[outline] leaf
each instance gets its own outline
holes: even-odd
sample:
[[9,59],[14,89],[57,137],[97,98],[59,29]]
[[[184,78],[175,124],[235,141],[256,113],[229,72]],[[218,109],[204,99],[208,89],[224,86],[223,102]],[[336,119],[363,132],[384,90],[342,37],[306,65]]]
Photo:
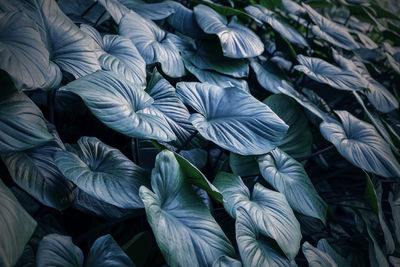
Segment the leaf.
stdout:
[[328,242],[327,239],[320,239],[317,244],[317,248],[321,251],[324,252],[330,256],[337,264],[339,266],[347,267],[351,266],[349,262],[342,256],[335,251]]
[[144,204],[148,220],[155,236],[159,247],[168,265],[173,266],[203,266],[210,265],[219,257],[223,255],[233,256],[234,249],[220,227],[211,215],[209,211],[187,182],[185,182],[184,177],[177,160],[172,152],[165,150],[157,155],[155,166],[152,172],[152,186],[153,192],[144,186],[140,188],[140,196]]
[[[172,151],[174,155],[180,166],[180,168],[185,178],[189,183],[205,190],[212,198],[220,203],[223,201],[221,193],[218,190],[212,183],[210,183],[203,173],[195,166],[189,161],[180,155]],[[153,145],[157,148],[158,151],[162,151],[166,149],[169,150],[168,148],[153,141]]]
[[219,44],[212,42],[201,42],[198,46],[198,48],[192,52],[185,52],[185,58],[189,61],[196,67],[203,70],[211,70],[227,75],[237,78],[247,77],[249,72],[248,60],[244,59],[235,59],[226,57],[221,54]]
[[118,245],[110,234],[108,234],[98,238],[93,244],[85,261],[85,267],[108,266],[124,266],[131,267],[135,266],[132,261]]
[[249,91],[249,87],[246,81],[247,80],[238,79],[217,73],[212,71],[199,69],[192,64],[187,57],[184,57],[184,63],[187,70],[191,73],[201,82],[206,82],[217,86],[224,87],[235,87],[241,89],[245,91]]
[[74,267],[79,267],[83,266],[83,262],[84,258],[83,254],[80,248],[74,245],[71,237],[61,235],[57,234],[49,234],[40,241],[39,246],[37,250],[36,261],[37,267],[57,266]]
[[213,262],[212,267],[242,267],[242,263],[241,262],[237,260],[232,258],[225,255],[223,255]]
[[276,31],[290,42],[295,44],[301,47],[308,47],[308,44],[304,37],[294,28],[289,24],[282,19],[273,12],[260,5],[250,5],[245,8],[246,12],[253,16],[257,19],[269,25]]
[[258,82],[263,88],[272,93],[280,93],[280,92],[277,88],[278,86],[282,86],[282,84],[283,78],[280,77],[271,71],[269,67],[268,69],[265,68],[255,60],[250,60],[250,65],[255,73]]
[[15,265],[15,267],[33,267],[37,266],[35,264],[36,259],[35,258],[35,254],[33,248],[28,244],[27,244],[24,249],[22,254]]
[[1,233],[0,246],[0,265],[3,266],[15,266],[14,265],[23,252],[26,244],[28,242],[36,227],[37,223],[23,208],[12,193],[6,186],[0,178],[0,229]]
[[171,40],[173,34],[167,33],[160,28],[152,21],[142,17],[133,11],[128,9],[116,0],[99,0],[99,3],[101,3],[111,15],[119,26],[119,34],[126,37],[132,41],[148,65],[149,64],[159,62],[164,73],[171,77],[177,78],[185,75],[185,70],[183,62],[178,49]]
[[328,19],[321,15],[308,5],[302,2],[303,7],[306,11],[308,15],[311,19],[316,25],[312,25],[312,30],[315,35],[322,39],[347,50],[354,50],[359,48],[359,46],[353,38],[348,31],[346,27],[340,25]]
[[0,44],[2,48],[0,52],[0,68],[8,72],[17,89],[31,90],[39,88],[50,88],[55,87],[60,83],[62,78],[57,66],[50,64],[50,55],[41,37],[35,22],[22,12],[13,12],[0,13]]
[[147,265],[145,265],[149,260],[150,255],[151,257],[153,246],[153,236],[151,232],[145,231],[137,234],[125,244],[121,247],[126,253],[134,262],[136,266],[143,267]]
[[243,156],[231,152],[229,156],[229,165],[232,170],[233,174],[240,176],[254,176],[259,175],[260,172],[258,166],[257,162],[256,157],[252,156]]
[[388,199],[391,208],[394,225],[394,233],[398,242],[400,242],[400,192],[400,188],[399,184],[393,184],[391,192],[390,191]]
[[207,164],[208,154],[206,150],[198,148],[193,148],[195,149],[186,150],[182,150],[180,153],[181,156],[191,163],[197,168],[199,169],[203,169],[206,165]]
[[[189,120],[190,114],[183,102],[177,96],[175,88],[165,79],[158,72],[155,67],[150,81],[145,91],[154,101],[151,108],[145,110],[144,113],[161,118],[165,121],[164,124],[169,126],[176,136],[176,141],[172,142],[177,146],[182,145],[190,136],[195,130],[195,129]],[[199,144],[199,140],[197,138],[191,142],[194,144]]]
[[[230,151],[243,155],[254,155],[266,153],[273,149],[280,141],[286,132],[288,127],[269,107],[263,104],[247,93],[242,90],[234,88],[223,88],[206,83],[181,82],[177,84],[177,91],[184,103],[193,107],[199,113],[191,114],[190,121],[203,137]],[[242,108],[236,109],[232,108],[232,103]]]
[[362,169],[384,177],[400,177],[400,166],[392,153],[390,146],[378,133],[372,125],[358,119],[346,111],[335,111],[340,118],[342,123],[331,121],[333,122],[323,122],[320,126],[320,130],[325,139],[334,144],[339,153],[354,165]]
[[[110,18],[108,14],[104,14],[105,9],[100,5],[96,5],[91,7],[94,1],[92,0],[82,0],[76,1],[62,0],[58,0],[57,2],[61,10],[70,18],[76,23],[88,23],[91,25],[101,25],[105,21]],[[85,14],[82,16],[80,15]]]
[[258,158],[258,162],[261,173],[265,180],[285,196],[292,209],[302,214],[319,219],[326,225],[327,205],[315,189],[302,164],[295,160],[278,148],[276,148],[268,154]]
[[255,185],[251,196],[248,188],[245,185],[240,177],[224,172],[219,172],[214,180],[214,184],[222,194],[224,198],[224,206],[226,210],[233,218],[237,218],[237,211],[239,207],[244,208],[253,222],[259,232],[268,237],[275,240],[287,257],[292,260],[297,255],[300,245],[301,235],[300,226],[284,195],[266,188],[258,183]]
[[314,247],[308,242],[306,242],[308,241],[304,242],[302,246],[302,250],[308,262],[310,267],[338,267],[338,266],[334,260],[330,257],[330,255]]
[[64,176],[75,184],[83,191],[96,198],[121,208],[142,208],[143,206],[138,195],[139,186],[149,184],[146,171],[133,163],[118,150],[103,143],[95,137],[83,137],[78,140],[79,150],[77,155],[73,153],[64,151],[56,152],[54,156],[55,162],[57,166]]
[[61,89],[77,94],[82,98],[86,105],[97,118],[109,127],[121,133],[131,137],[142,138],[149,138],[162,141],[170,141],[176,139],[175,135],[165,123],[163,120],[153,115],[146,114],[154,101],[153,99],[136,84],[131,83],[115,73],[108,71],[98,71],[74,81],[63,87]]
[[309,127],[307,119],[303,111],[299,105],[289,97],[282,94],[275,94],[277,95],[272,95],[267,98],[263,102],[273,110],[289,127],[289,129],[284,137],[279,144],[278,147],[285,152],[289,154],[294,158],[300,158],[305,157],[311,154],[312,139],[312,135]]
[[261,230],[260,230],[252,218],[250,213],[240,206],[237,211],[237,217],[235,226],[236,230],[236,238],[241,258],[245,267],[258,266],[292,266],[288,260],[273,249],[271,240],[264,236],[266,234]]
[[65,149],[55,129],[52,131],[53,139],[41,145],[31,149],[18,152],[13,152],[2,154],[2,158],[14,182],[40,202],[45,205],[60,210],[65,209],[71,205],[75,197],[75,187],[72,183],[65,179],[61,172],[58,170],[53,158],[53,154],[59,151],[64,151]]
[[346,71],[319,58],[313,57],[307,57],[300,54],[297,58],[301,65],[297,65],[293,68],[304,73],[310,78],[319,82],[327,84],[337,89],[350,91],[355,90],[361,90],[367,88],[366,80],[360,78],[358,75],[350,71]]
[[260,55],[264,50],[264,45],[256,34],[246,27],[240,24],[233,19],[228,25],[228,20],[209,7],[204,5],[198,5],[193,8],[197,22],[204,32],[210,34],[217,35],[221,43],[223,54],[228,57],[235,58],[248,58]]
[[23,93],[17,93],[7,98],[0,100],[0,153],[24,150],[34,147],[49,141],[52,137],[48,131],[45,123],[43,115],[39,108]]
[[394,71],[398,74],[400,75],[400,64],[393,56],[388,53],[385,53],[389,63]]
[[105,35],[102,37],[93,27],[86,25],[80,25],[81,29],[89,35],[95,42],[96,52],[98,56],[101,67],[105,70],[114,71],[130,81],[144,86],[146,82],[146,63],[139,53],[134,44],[127,38],[116,35]]

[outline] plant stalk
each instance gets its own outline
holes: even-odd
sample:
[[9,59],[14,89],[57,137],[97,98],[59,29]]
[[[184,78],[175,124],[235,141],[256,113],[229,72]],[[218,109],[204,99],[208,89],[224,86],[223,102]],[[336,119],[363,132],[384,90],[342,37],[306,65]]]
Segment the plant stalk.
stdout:
[[184,147],[185,149],[185,145],[186,147],[190,142],[199,132],[196,129],[189,137],[189,138],[185,140],[185,141],[175,152],[179,154]]

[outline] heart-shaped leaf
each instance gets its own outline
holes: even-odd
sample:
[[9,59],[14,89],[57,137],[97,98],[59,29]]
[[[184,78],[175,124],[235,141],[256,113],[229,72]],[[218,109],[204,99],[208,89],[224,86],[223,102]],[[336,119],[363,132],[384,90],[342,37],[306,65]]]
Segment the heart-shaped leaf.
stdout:
[[359,46],[348,31],[346,27],[340,25],[328,19],[321,15],[316,11],[308,5],[304,3],[302,4],[311,20],[317,25],[312,25],[312,30],[314,34],[320,38],[329,42],[335,45],[348,50],[354,50],[359,48]]
[[106,145],[96,138],[82,137],[78,142],[79,148],[78,155],[73,153],[64,151],[56,152],[54,156],[55,162],[57,166],[66,178],[73,182],[82,190],[94,197],[121,208],[139,208],[143,207],[138,195],[138,190],[141,185],[148,185],[149,183],[146,171],[133,163],[118,150]]
[[95,116],[107,126],[128,136],[140,138],[149,138],[162,141],[170,141],[176,139],[175,135],[162,119],[148,113],[146,109],[150,108],[154,100],[137,85],[126,80],[122,77],[110,71],[98,71],[74,81],[60,89],[78,94]]
[[396,160],[391,150],[390,146],[379,134],[373,126],[355,117],[346,111],[335,111],[340,118],[342,123],[331,121],[333,122],[323,122],[320,126],[320,130],[325,139],[334,144],[339,153],[354,165],[368,171],[384,177],[400,177],[400,165]]
[[308,44],[304,37],[294,28],[273,12],[260,5],[250,5],[245,8],[246,12],[253,16],[257,19],[268,24],[276,31],[280,34],[290,42],[295,44],[301,47],[308,47]]
[[328,239],[320,239],[317,244],[317,248],[321,251],[326,253],[327,254],[336,262],[338,266],[349,267],[351,266],[347,260],[342,256],[334,250],[327,240]]
[[0,229],[1,233],[0,244],[0,266],[14,266],[20,256],[23,252],[26,244],[29,240],[35,229],[37,224],[35,220],[30,216],[18,202],[14,195],[12,193],[6,186],[0,178]]
[[50,54],[46,48],[45,44],[42,40],[35,21],[30,18],[25,14],[21,12],[9,12],[0,14],[0,44],[2,48],[0,52],[0,68],[8,72],[12,79],[17,89],[24,89],[51,88],[57,86],[61,81],[61,74],[58,69],[54,64],[50,64]]
[[299,163],[284,152],[278,148],[277,148],[267,154],[258,158],[258,162],[261,173],[265,180],[272,185],[275,189],[284,194],[290,205],[295,211],[305,215],[320,219],[324,224],[326,223],[327,205],[319,195],[315,189],[302,164]]
[[277,88],[282,85],[283,78],[282,78],[275,74],[269,69],[264,68],[261,64],[259,64],[256,60],[252,59],[250,65],[255,73],[258,82],[263,88],[272,93],[280,93],[280,92]]
[[[233,88],[223,88],[206,83],[181,82],[177,84],[177,90],[184,103],[193,107],[199,113],[191,114],[190,121],[203,137],[230,151],[243,155],[254,155],[267,153],[273,149],[280,141],[287,131],[288,127],[269,107],[261,103],[247,92]],[[231,107],[234,102],[239,108]]]
[[85,267],[110,266],[120,266],[133,267],[135,266],[131,259],[125,253],[115,241],[111,235],[108,234],[98,238],[93,244],[85,261]]
[[75,186],[67,180],[64,177],[59,171],[53,159],[53,154],[59,151],[64,151],[65,149],[55,129],[52,132],[53,136],[52,140],[34,148],[18,152],[13,152],[2,154],[1,156],[14,182],[43,204],[59,210],[63,210],[71,205],[74,199]]
[[236,212],[239,207],[243,207],[249,215],[259,232],[268,237],[275,240],[287,257],[292,260],[297,254],[300,247],[301,234],[299,222],[297,220],[284,195],[280,193],[270,190],[257,183],[254,187],[252,195],[240,177],[227,173],[219,172],[214,180],[214,184],[222,194],[224,198],[224,206],[227,211],[233,218],[237,218]]
[[154,234],[159,247],[167,263],[171,266],[205,266],[210,265],[219,257],[223,255],[233,256],[234,249],[220,227],[216,222],[205,205],[196,194],[191,186],[185,180],[179,165],[173,153],[165,149],[157,155],[155,166],[152,172],[151,180],[153,192],[144,186],[140,188],[140,196],[145,206],[147,217]]
[[346,71],[319,58],[313,57],[307,57],[302,55],[298,55],[297,59],[301,65],[297,65],[293,68],[304,73],[310,78],[319,82],[327,84],[337,89],[344,90],[361,90],[367,88],[367,84],[365,80],[360,78],[357,74],[355,74],[351,71]]
[[111,15],[119,26],[119,34],[128,38],[132,41],[148,65],[149,64],[159,62],[164,73],[172,77],[180,77],[185,75],[185,70],[183,62],[178,49],[171,40],[173,34],[165,32],[150,20],[144,18],[115,0],[99,0],[99,3],[101,3]]
[[205,33],[217,35],[221,43],[223,54],[228,57],[235,58],[248,58],[260,55],[264,50],[264,45],[256,34],[246,27],[240,24],[233,19],[228,23],[227,19],[219,14],[210,7],[203,5],[198,5],[193,9],[197,21],[199,25]]
[[290,155],[295,158],[300,158],[305,157],[311,154],[312,136],[308,123],[307,119],[303,111],[299,105],[289,97],[282,94],[275,94],[277,95],[272,95],[265,100],[263,102],[271,108],[289,127],[289,129],[284,137],[279,144],[278,147],[282,150]]
[[236,238],[240,254],[244,267],[259,266],[282,266],[289,267],[291,266],[290,261],[273,249],[273,243],[265,234],[262,230],[260,230],[249,213],[243,207],[239,207],[236,213],[237,214],[235,227],[236,229]]
[[137,83],[144,86],[146,82],[146,63],[139,53],[134,44],[127,38],[116,35],[106,35],[102,37],[96,29],[88,25],[80,25],[81,29],[89,35],[94,41],[100,65],[105,70],[114,71],[133,83]]
[[326,266],[329,267],[338,267],[338,266],[334,260],[332,259],[330,255],[325,252],[320,250],[317,248],[313,247],[310,243],[306,241],[302,246],[302,250],[309,264],[309,266],[314,267]]
[[0,153],[24,150],[31,148],[44,143],[52,138],[51,134],[48,132],[43,115],[39,108],[23,93],[17,93],[4,99],[0,100]]

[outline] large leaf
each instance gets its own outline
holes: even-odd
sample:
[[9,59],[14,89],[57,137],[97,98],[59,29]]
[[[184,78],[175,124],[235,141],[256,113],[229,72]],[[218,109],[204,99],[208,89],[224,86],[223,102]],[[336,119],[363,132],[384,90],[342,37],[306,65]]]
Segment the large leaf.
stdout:
[[338,267],[338,266],[334,260],[332,259],[330,255],[323,251],[319,250],[319,249],[314,247],[309,243],[306,241],[302,246],[302,250],[308,262],[310,267]]
[[398,184],[393,184],[392,186],[392,190],[389,194],[388,200],[391,208],[395,231],[394,232],[398,242],[400,242],[400,185]]
[[44,143],[52,138],[51,134],[48,132],[43,115],[39,108],[23,93],[17,93],[9,97],[0,101],[0,153],[15,151],[25,150]]
[[359,48],[359,46],[348,31],[346,27],[340,25],[328,19],[321,15],[316,11],[308,5],[304,3],[302,3],[303,6],[311,19],[316,25],[312,25],[312,30],[314,34],[320,38],[325,40],[335,45],[348,50],[354,50]]
[[258,162],[261,173],[265,180],[272,185],[275,189],[284,194],[289,203],[294,210],[305,215],[320,219],[322,222],[326,223],[327,205],[319,195],[315,189],[302,164],[292,158],[280,149],[277,148],[267,154],[258,158]]
[[237,218],[237,209],[242,206],[246,211],[255,225],[259,232],[268,237],[274,239],[288,258],[292,260],[296,256],[300,246],[301,235],[299,222],[297,220],[284,195],[280,193],[270,190],[257,183],[254,187],[252,195],[240,177],[227,173],[219,172],[214,180],[214,184],[222,194],[224,198],[224,206],[227,211],[233,218]]
[[91,25],[99,25],[111,17],[107,14],[104,14],[104,8],[100,5],[94,5],[94,0],[80,0],[76,1],[62,0],[58,0],[57,2],[61,10],[76,23],[87,23]]
[[220,257],[216,260],[215,260],[212,266],[213,267],[242,267],[242,263],[241,262],[237,260],[232,258],[225,255]]
[[282,82],[283,78],[281,78],[268,69],[265,68],[255,60],[251,60],[250,66],[251,66],[256,75],[257,80],[258,82],[263,88],[272,93],[280,93],[280,92],[277,88],[278,86],[282,86]]
[[256,34],[246,27],[240,24],[233,19],[228,23],[227,19],[219,14],[210,7],[203,5],[198,5],[194,8],[194,12],[197,22],[204,32],[217,35],[221,43],[223,54],[228,57],[235,58],[248,58],[260,55],[264,50],[264,45]]
[[359,76],[351,71],[346,71],[319,58],[311,57],[307,57],[300,54],[297,58],[301,65],[297,65],[293,68],[304,73],[309,77],[319,82],[327,84],[337,89],[344,90],[361,90],[367,88],[367,84],[365,80],[360,78]]
[[112,236],[109,234],[98,238],[93,244],[85,261],[85,267],[110,266],[120,266],[133,267],[135,266],[131,259],[125,253],[115,241]]
[[105,7],[119,26],[119,34],[130,39],[135,45],[147,64],[158,62],[161,63],[161,66],[164,73],[172,77],[180,77],[185,75],[185,70],[183,62],[178,49],[177,48],[170,39],[172,38],[173,34],[167,33],[160,28],[152,21],[144,18],[115,0],[100,0],[99,2]]
[[241,207],[239,207],[236,213],[237,214],[236,223],[236,238],[240,254],[244,267],[261,266],[292,266],[286,258],[273,249],[273,243],[266,237],[264,232],[260,230],[248,211]]
[[342,123],[331,121],[333,122],[323,122],[320,126],[320,130],[325,139],[334,144],[340,154],[353,164],[365,170],[379,175],[385,177],[400,177],[400,166],[393,154],[389,145],[379,134],[373,126],[355,117],[346,111],[335,111],[340,118]]
[[14,182],[43,204],[59,210],[62,210],[70,206],[75,196],[74,192],[75,186],[67,180],[63,176],[58,169],[53,159],[53,154],[59,151],[65,150],[59,137],[55,130],[52,130],[53,140],[37,147],[22,151],[6,153],[1,156]]
[[[183,102],[177,97],[175,88],[165,79],[159,74],[155,67],[151,79],[146,89],[146,91],[154,100],[152,107],[146,110],[146,113],[156,116],[165,120],[165,124],[168,125],[175,134],[178,139],[173,143],[178,146],[182,145],[190,136],[195,130],[189,120],[190,114]],[[199,144],[198,138],[192,141],[195,144]]]
[[92,27],[87,25],[81,25],[81,29],[89,35],[94,41],[100,65],[104,70],[108,70],[116,72],[130,81],[142,85],[146,84],[146,63],[139,53],[134,44],[127,38],[116,35],[105,35],[101,37],[100,33]]
[[37,267],[61,266],[66,267],[79,267],[83,266],[83,262],[84,258],[83,254],[80,248],[74,245],[71,237],[55,234],[49,234],[40,241],[39,246],[37,250],[37,257],[36,261]]
[[299,105],[289,97],[281,94],[269,96],[266,100],[262,101],[273,110],[289,127],[289,129],[284,137],[279,144],[278,147],[282,150],[290,155],[295,158],[300,158],[305,157],[311,154],[312,136],[308,123],[307,119],[303,111]]
[[177,160],[172,152],[165,150],[157,155],[155,167],[152,172],[151,180],[153,192],[144,186],[140,188],[140,196],[145,206],[147,217],[155,235],[159,247],[167,263],[171,266],[205,266],[210,265],[219,257],[223,255],[233,256],[234,249],[220,227],[216,222],[205,205],[196,194],[191,186],[185,180]]
[[132,137],[145,138],[149,138],[162,141],[170,141],[175,139],[175,135],[164,121],[156,116],[149,114],[146,109],[150,108],[154,100],[137,85],[126,80],[122,77],[110,71],[99,71],[76,80],[61,88],[61,90],[66,90],[78,94],[96,117],[109,127],[124,134]]
[[347,267],[351,266],[347,260],[342,256],[334,250],[327,240],[328,239],[320,239],[317,244],[317,248],[321,251],[327,253],[338,265],[339,266]]
[[189,60],[189,56],[187,54],[184,58],[184,63],[187,70],[191,73],[201,82],[206,82],[217,86],[224,87],[234,87],[239,88],[245,91],[249,91],[249,87],[247,82],[245,81],[247,80],[238,79],[218,73],[213,71],[200,69],[193,65]]
[[28,242],[36,227],[36,222],[23,208],[12,193],[6,186],[0,178],[0,230],[1,234],[0,243],[0,266],[14,266],[18,259],[21,255],[27,242]]
[[54,158],[57,166],[66,178],[73,182],[82,190],[94,197],[121,208],[139,208],[143,207],[138,194],[139,187],[142,185],[148,185],[149,183],[146,171],[133,163],[118,150],[106,145],[96,138],[83,137],[78,140],[79,150],[78,155],[70,152],[62,151],[55,153]]
[[[235,88],[223,88],[206,83],[181,82],[177,84],[177,90],[183,101],[194,108],[198,113],[192,114],[190,118],[192,123],[202,136],[224,148],[236,153],[243,155],[254,155],[266,153],[270,151],[276,146],[287,131],[288,127],[269,107],[263,104],[246,92]],[[235,104],[238,108],[231,107],[233,102]]]
[[[54,64],[50,64],[50,54],[42,40],[35,21],[28,17],[23,12],[9,12],[0,14],[0,45],[2,48],[0,52],[0,68],[9,73],[17,89],[26,89],[49,88],[57,86],[61,81],[61,74],[58,69]],[[4,93],[2,91],[0,95]]]
[[289,24],[282,19],[273,12],[260,5],[250,5],[245,8],[246,12],[253,16],[257,19],[268,24],[276,31],[280,34],[290,42],[295,44],[301,47],[308,47],[307,41],[305,39],[298,31]]

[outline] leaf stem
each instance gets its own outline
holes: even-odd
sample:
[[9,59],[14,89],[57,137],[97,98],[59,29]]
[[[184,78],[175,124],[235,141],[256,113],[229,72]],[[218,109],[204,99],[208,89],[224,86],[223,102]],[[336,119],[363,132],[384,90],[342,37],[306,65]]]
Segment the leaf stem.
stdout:
[[93,2],[80,16],[83,17],[96,5],[97,5],[97,0]]
[[334,145],[331,145],[323,149],[317,151],[308,156],[296,159],[300,162],[311,158],[319,155],[320,154],[321,154],[334,148]]
[[139,165],[139,142],[138,138],[134,138],[134,141],[135,145],[134,143],[135,155],[135,164]]
[[54,107],[55,103],[56,89],[52,89],[47,92],[47,99],[48,117],[49,121],[53,124],[55,124],[55,109]]
[[184,143],[175,151],[177,154],[190,143],[190,141],[199,133],[196,129],[189,137],[190,138],[186,139]]

